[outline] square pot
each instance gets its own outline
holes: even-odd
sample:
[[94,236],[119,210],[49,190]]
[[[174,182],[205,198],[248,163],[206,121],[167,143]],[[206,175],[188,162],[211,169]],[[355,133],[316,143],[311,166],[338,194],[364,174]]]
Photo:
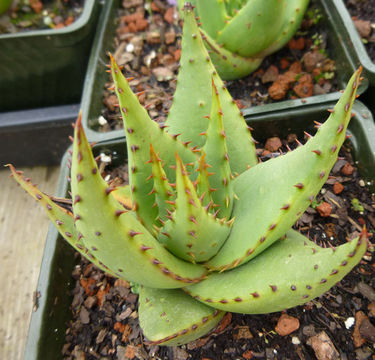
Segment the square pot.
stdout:
[[[96,37],[94,41],[93,48],[88,68],[82,100],[82,110],[83,122],[88,138],[93,141],[100,141],[111,138],[124,136],[122,130],[117,130],[106,132],[98,132],[99,125],[98,120],[100,116],[103,105],[102,92],[108,79],[106,65],[109,61],[106,53],[113,50],[113,40],[116,28],[116,11],[119,5],[119,0],[108,0],[106,4]],[[342,40],[341,35],[341,29],[334,21],[329,8],[324,0],[315,0],[322,12],[323,18],[320,25],[326,28],[328,47],[330,50],[330,57],[335,61],[338,83],[341,88],[345,88],[347,82],[358,66],[353,62],[348,50]],[[339,91],[323,95],[317,95],[302,99],[281,101],[276,103],[252,107],[241,110],[247,115],[293,108],[302,108],[309,105],[332,102],[337,101],[341,94]],[[359,94],[365,91],[368,85],[365,79],[361,84],[358,90]]]
[[336,22],[338,27],[341,28],[340,35],[342,39],[342,42],[348,54],[350,54],[353,63],[357,66],[362,65],[363,69],[363,76],[366,77],[369,83],[369,89],[365,94],[363,99],[367,106],[373,111],[375,111],[375,64],[370,57],[364,45],[348,11],[343,1],[344,0],[332,0],[327,2],[326,6],[332,14],[332,19]]
[[0,35],[0,112],[39,107],[68,104],[80,101],[81,93],[91,46],[96,29],[97,22],[102,6],[99,0],[85,1],[81,16],[73,24],[61,29],[35,30],[31,31]]
[[[56,229],[51,225],[48,234],[37,289],[40,293],[38,308],[32,315],[25,355],[25,360],[48,359],[62,359],[61,349],[64,343],[66,324],[71,317],[70,307],[73,296],[68,293],[74,286],[71,274],[76,261],[73,249],[59,237]],[[275,135],[285,135],[292,132],[303,136],[303,130],[313,130],[314,121],[324,121],[328,116],[327,108],[334,105],[332,103],[327,105],[318,104],[309,106],[302,112],[295,109],[283,110],[269,114],[265,113],[261,115],[247,117],[248,124],[255,128],[253,134],[259,141]],[[353,108],[354,115],[349,126],[349,131],[352,135],[353,153],[354,157],[358,162],[358,168],[362,177],[370,186],[373,192],[375,187],[375,145],[371,140],[375,135],[375,126],[371,114],[363,104],[356,102]],[[126,148],[125,139],[116,139],[98,143],[93,147],[96,156],[101,152],[111,152],[114,166],[123,164],[126,159]],[[67,163],[68,154],[66,154],[62,164],[60,180],[56,196],[66,196],[68,189],[67,178],[68,174]]]
[[0,113],[0,167],[8,163],[13,163],[19,166],[50,165],[58,165],[63,155],[70,144],[69,135],[72,135],[72,128],[71,124],[75,122],[79,112],[79,104],[65,105]]

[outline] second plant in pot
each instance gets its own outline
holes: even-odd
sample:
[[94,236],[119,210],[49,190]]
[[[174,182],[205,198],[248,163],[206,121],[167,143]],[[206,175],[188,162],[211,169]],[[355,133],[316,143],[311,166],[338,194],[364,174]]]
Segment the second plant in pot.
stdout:
[[[338,151],[344,140],[360,76],[360,70],[355,73],[329,118],[306,144],[287,154],[258,164],[252,137],[242,116],[216,73],[210,73],[212,90],[210,112],[205,114],[204,104],[198,101],[186,107],[191,93],[178,90],[165,128],[152,121],[133,93],[115,62],[111,58],[111,70],[125,125],[129,158],[129,186],[111,188],[101,177],[79,118],[75,127],[71,173],[72,211],[63,208],[11,168],[14,178],[42,205],[62,236],[80,253],[110,275],[129,280],[140,285],[139,315],[141,325],[148,340],[155,344],[174,345],[186,343],[207,333],[218,323],[226,311],[254,314],[278,311],[304,303],[322,294],[339,281],[359,262],[367,248],[367,236],[365,230],[355,239],[335,249],[323,249],[291,228],[320,190],[337,158]],[[203,46],[191,7],[185,6],[185,27],[190,27],[193,35],[183,46],[183,50],[191,53],[191,61],[181,66],[190,66],[190,76],[178,82],[179,89],[195,89],[198,99],[202,88],[194,84],[208,68],[200,65],[199,50]]]

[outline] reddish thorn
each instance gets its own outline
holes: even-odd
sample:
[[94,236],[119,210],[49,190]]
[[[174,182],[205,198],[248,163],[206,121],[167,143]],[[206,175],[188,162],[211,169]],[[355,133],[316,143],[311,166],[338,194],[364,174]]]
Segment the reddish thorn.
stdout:
[[118,217],[123,214],[127,212],[124,210],[116,210],[115,213],[116,216]]
[[105,189],[105,193],[108,195],[113,191],[117,190],[116,189],[115,187],[109,187]]
[[144,233],[134,231],[132,230],[129,231],[129,236],[133,237],[137,235],[143,234]]

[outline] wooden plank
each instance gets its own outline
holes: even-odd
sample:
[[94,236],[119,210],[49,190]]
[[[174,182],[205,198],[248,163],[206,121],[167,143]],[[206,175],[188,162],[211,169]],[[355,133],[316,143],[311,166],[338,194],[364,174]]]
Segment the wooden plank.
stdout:
[[[33,293],[36,288],[44,246],[48,229],[49,221],[42,208],[15,183],[9,176],[9,170],[3,168],[0,173],[0,290],[0,359],[15,360],[22,360],[23,356],[31,313],[33,306]],[[25,175],[32,178],[33,183],[37,183],[40,189],[49,194],[53,194],[57,186],[59,171],[59,167],[34,167],[24,169]]]

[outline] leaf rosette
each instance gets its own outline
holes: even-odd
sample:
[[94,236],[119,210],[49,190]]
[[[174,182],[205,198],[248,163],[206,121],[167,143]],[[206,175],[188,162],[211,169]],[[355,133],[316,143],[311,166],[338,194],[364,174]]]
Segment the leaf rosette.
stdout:
[[139,311],[140,324],[148,340],[153,344],[179,345],[203,336],[217,325],[226,311],[253,314],[275,312],[304,303],[322,294],[343,278],[361,259],[367,248],[366,231],[356,239],[335,248],[321,248],[291,228],[319,192],[336,160],[349,121],[361,70],[355,73],[328,119],[305,145],[264,163],[258,163],[253,139],[241,113],[212,65],[195,20],[192,7],[186,6],[184,12],[181,64],[176,91],[166,124],[156,124],[132,92],[126,79],[112,57],[110,67],[124,123],[128,155],[129,185],[118,187],[109,186],[101,176],[79,117],[75,126],[71,171],[72,211],[66,210],[50,197],[39,190],[10,165],[13,176],[42,206],[62,236],[85,257],[110,275],[140,284]]

